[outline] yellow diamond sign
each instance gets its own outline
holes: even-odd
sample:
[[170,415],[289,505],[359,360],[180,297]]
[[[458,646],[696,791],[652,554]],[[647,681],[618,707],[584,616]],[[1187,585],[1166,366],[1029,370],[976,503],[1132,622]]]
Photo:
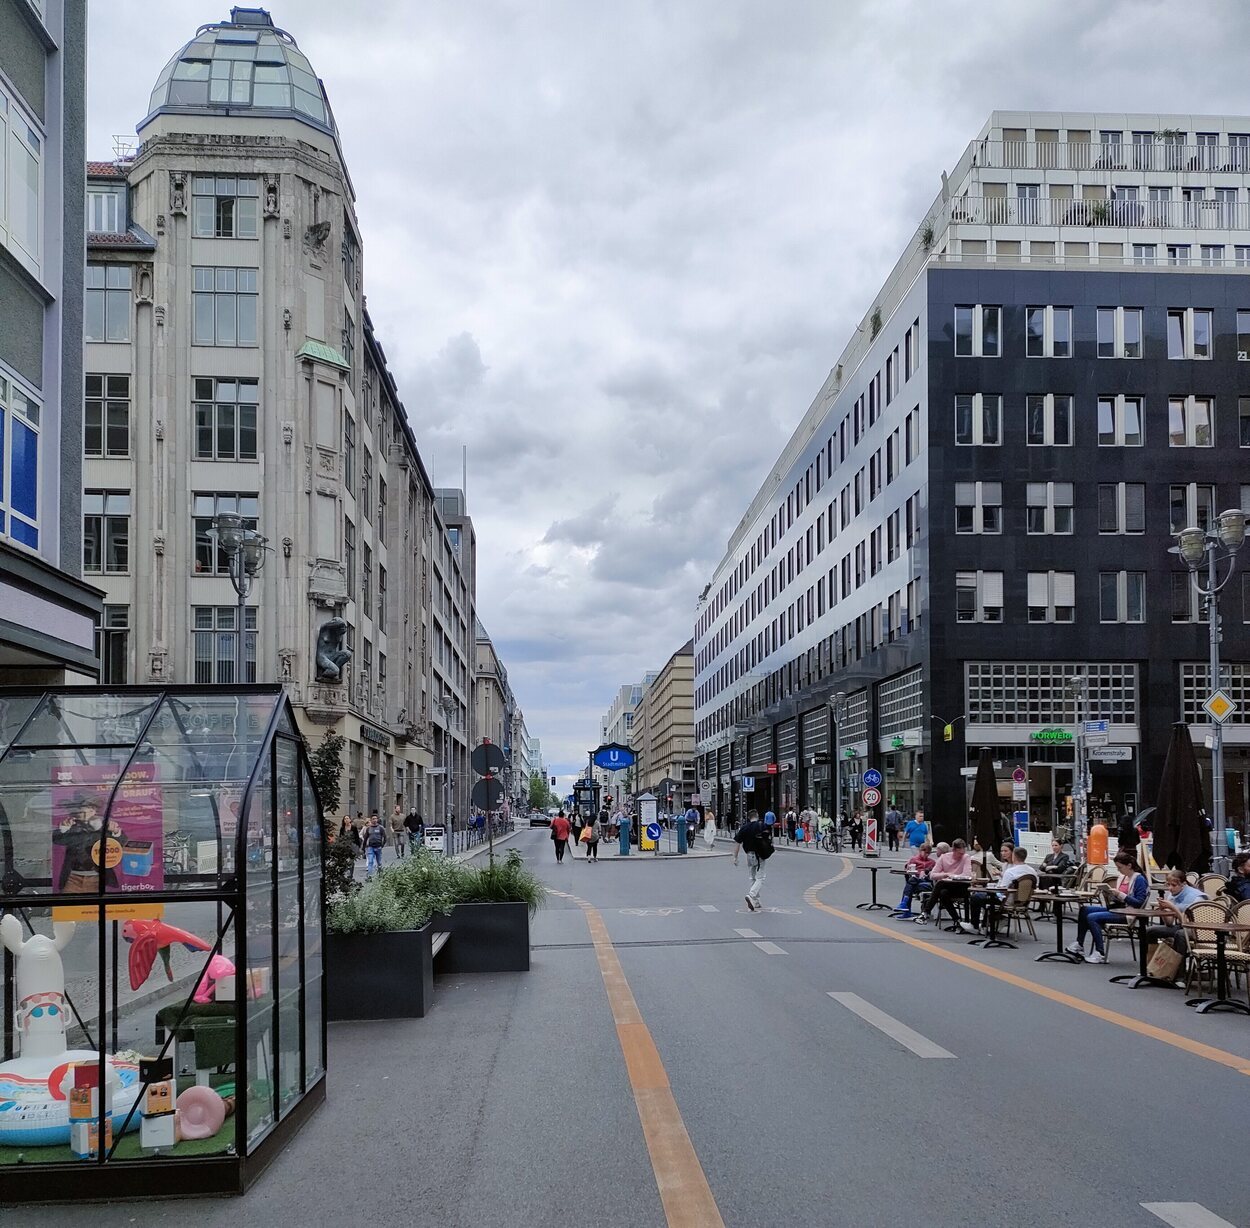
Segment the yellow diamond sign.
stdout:
[[1215,721],[1222,723],[1230,717],[1237,709],[1236,703],[1221,690],[1217,690],[1204,702],[1203,707]]

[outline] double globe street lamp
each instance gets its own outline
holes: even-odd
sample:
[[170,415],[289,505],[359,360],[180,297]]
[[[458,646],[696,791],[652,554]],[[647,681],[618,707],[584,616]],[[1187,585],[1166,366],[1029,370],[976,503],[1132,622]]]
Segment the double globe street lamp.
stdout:
[[[1177,545],[1168,552],[1179,554],[1188,567],[1194,588],[1207,605],[1209,637],[1209,662],[1210,692],[1212,696],[1221,688],[1219,595],[1234,573],[1237,553],[1245,541],[1247,513],[1240,509],[1229,509],[1218,515],[1212,528],[1188,527],[1175,534]],[[1222,737],[1222,722],[1212,714],[1211,754],[1212,758],[1212,802],[1216,857],[1224,858],[1227,847]],[[1229,566],[1222,580],[1218,576],[1219,566],[1224,561]],[[1199,577],[1205,562],[1206,584]]]
[[240,514],[232,512],[218,512],[214,519],[214,528],[218,546],[227,558],[229,576],[238,598],[235,652],[235,685],[244,683],[245,644],[246,640],[245,604],[257,576],[263,568],[266,558],[267,537],[255,530],[244,526],[244,519]]

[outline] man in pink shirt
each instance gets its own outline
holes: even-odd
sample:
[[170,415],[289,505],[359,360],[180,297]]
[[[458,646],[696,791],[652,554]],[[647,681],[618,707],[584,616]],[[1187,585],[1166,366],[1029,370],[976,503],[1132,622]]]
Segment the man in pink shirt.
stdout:
[[916,924],[928,924],[944,906],[958,925],[960,919],[953,901],[966,895],[972,872],[972,865],[966,842],[962,839],[955,839],[950,851],[939,856],[929,876],[933,887],[926,910],[915,919]]

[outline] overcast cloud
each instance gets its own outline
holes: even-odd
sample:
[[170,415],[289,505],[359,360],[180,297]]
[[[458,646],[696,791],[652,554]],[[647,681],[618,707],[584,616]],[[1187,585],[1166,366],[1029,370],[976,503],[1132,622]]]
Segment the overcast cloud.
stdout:
[[[618,686],[662,665],[691,634],[695,601],[750,500],[961,151],[994,108],[1244,114],[1248,8],[1242,0],[1193,4],[1140,0],[1040,4],[893,0],[472,3],[291,0],[270,10],[302,47],[327,87],[358,196],[369,307],[435,482],[459,484],[461,443],[469,444],[469,506],[479,537],[478,607],[551,769],[567,776],[580,769]],[[161,67],[201,24],[227,17],[228,2],[103,0],[90,6],[88,156],[108,157],[114,134],[133,133]]]

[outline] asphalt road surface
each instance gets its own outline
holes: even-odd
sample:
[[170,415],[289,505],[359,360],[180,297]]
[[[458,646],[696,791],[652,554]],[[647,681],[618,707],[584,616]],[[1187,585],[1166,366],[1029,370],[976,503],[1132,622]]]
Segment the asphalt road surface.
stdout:
[[[241,1203],[224,1201],[9,1212],[5,1221],[27,1225],[233,1224],[495,1226],[908,1225],[1009,1225],[1013,1228],[1215,1228],[1250,1225],[1241,1175],[1250,1061],[1250,1018],[1194,1014],[1175,990],[1113,986],[1108,976],[1132,970],[1127,942],[1114,942],[1109,966],[1034,962],[1055,940],[1050,923],[1015,950],[983,951],[965,939],[855,909],[868,895],[868,874],[843,857],[781,851],[769,862],[763,913],[746,910],[747,871],[724,854],[693,859],[604,856],[596,867],[574,858],[557,868],[546,829],[522,830],[513,840],[556,892],[533,924],[533,970],[527,975],[438,978],[435,1010],[423,1021],[331,1026],[329,1101]],[[894,900],[898,879],[881,871],[881,898]]]

